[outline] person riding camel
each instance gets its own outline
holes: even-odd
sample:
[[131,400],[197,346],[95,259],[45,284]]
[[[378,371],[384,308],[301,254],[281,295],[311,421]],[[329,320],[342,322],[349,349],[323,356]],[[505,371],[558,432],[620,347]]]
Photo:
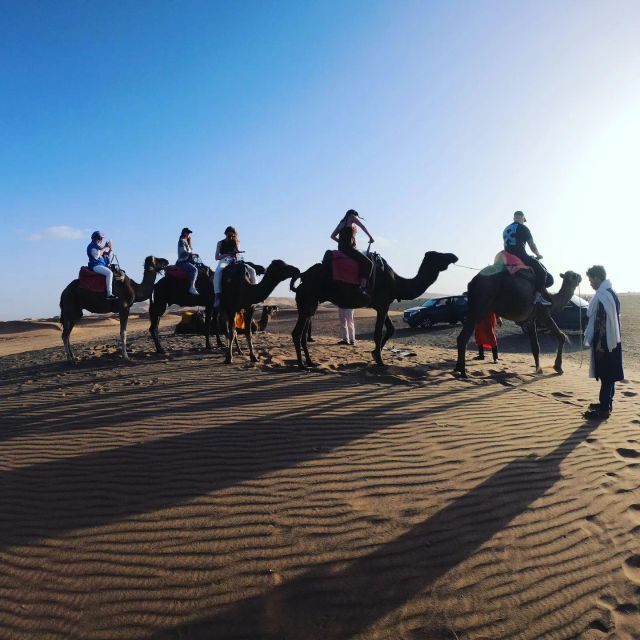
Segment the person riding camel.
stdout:
[[106,280],[106,300],[117,300],[117,296],[113,294],[113,273],[109,266],[113,258],[112,244],[110,240],[102,247],[102,242],[104,239],[104,234],[99,231],[94,231],[91,236],[91,243],[87,246],[88,266],[91,270],[104,276]]
[[[547,273],[545,269],[539,261],[543,257],[540,253],[533,239],[531,232],[525,224],[526,220],[523,211],[516,211],[513,215],[513,222],[506,227],[503,232],[504,250],[520,258],[525,264],[533,269],[536,282],[536,295],[534,300],[534,304],[551,305],[550,296],[546,288],[546,281]],[[527,243],[535,255],[535,257],[528,254],[526,250]]]
[[[217,243],[215,257],[218,262],[214,276],[214,307],[219,307],[221,296],[223,270],[230,264],[238,262],[238,255],[241,253],[239,247],[239,239],[237,231],[233,226],[229,226],[224,230],[225,238]],[[251,284],[256,284],[256,270],[250,265],[245,263],[244,266],[248,273]]]
[[330,238],[338,243],[338,250],[358,262],[361,281],[361,289],[363,293],[368,295],[366,289],[372,275],[374,267],[373,262],[366,256],[356,249],[356,226],[360,227],[368,236],[372,243],[374,239],[362,222],[358,212],[350,208],[340,221],[331,235]]
[[193,295],[200,295],[195,286],[198,274],[198,270],[196,266],[193,262],[194,255],[191,242],[191,234],[194,232],[185,226],[181,232],[178,243],[178,258],[176,265],[189,274],[190,282],[188,292]]

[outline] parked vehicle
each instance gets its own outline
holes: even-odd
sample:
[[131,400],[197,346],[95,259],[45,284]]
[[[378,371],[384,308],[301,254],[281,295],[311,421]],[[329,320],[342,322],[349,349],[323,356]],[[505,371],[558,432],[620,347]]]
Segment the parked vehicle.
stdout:
[[421,306],[408,308],[404,312],[402,320],[412,328],[429,328],[438,323],[447,323],[454,325],[458,322],[463,322],[468,312],[468,301],[466,295],[460,295],[437,298],[432,298],[424,302]]
[[[588,301],[574,294],[565,306],[566,307],[551,315],[559,328],[565,331],[578,332],[584,332],[588,321],[587,315]],[[546,331],[545,327],[538,324],[538,330]],[[520,325],[524,333],[526,333],[526,326]]]

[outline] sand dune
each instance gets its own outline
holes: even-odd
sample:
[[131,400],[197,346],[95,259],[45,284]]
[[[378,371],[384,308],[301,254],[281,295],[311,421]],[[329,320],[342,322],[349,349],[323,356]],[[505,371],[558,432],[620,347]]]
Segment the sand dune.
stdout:
[[[370,366],[370,341],[360,339],[355,347],[335,346],[334,313],[319,316],[314,355],[321,364],[316,371],[300,372],[292,365],[291,314],[279,313],[270,333],[255,336],[261,362],[254,366],[243,357],[224,367],[220,351],[206,352],[200,337],[166,335],[167,357],[153,355],[144,322],[131,341],[132,362],[120,362],[110,326],[108,338],[78,344],[79,365],[66,366],[60,346],[0,358],[2,518],[0,524],[0,637],[5,638],[270,638],[424,638],[428,639],[535,638],[639,638],[640,618],[640,376],[633,367],[619,390],[613,418],[603,423],[585,422],[580,413],[597,392],[575,355],[568,358],[565,376],[552,375],[550,355],[543,357],[546,374],[535,376],[525,350],[505,353],[499,363],[470,363],[468,381],[450,375],[455,355],[449,344],[410,344],[410,348],[384,352],[388,367]],[[370,314],[358,319],[362,335],[371,330]],[[408,333],[394,345],[405,347],[416,337]]]

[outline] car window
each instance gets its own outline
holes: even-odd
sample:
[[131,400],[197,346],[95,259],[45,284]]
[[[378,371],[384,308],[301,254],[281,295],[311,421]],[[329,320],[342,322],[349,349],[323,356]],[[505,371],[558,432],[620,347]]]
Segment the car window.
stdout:
[[425,302],[422,305],[423,308],[427,308],[435,306],[436,300],[437,299],[430,299]]
[[461,296],[456,298],[456,304],[459,305],[466,305],[467,303],[467,301],[465,297],[463,296]]
[[438,307],[443,306],[447,304],[447,300],[448,299],[445,298],[437,300],[436,305]]

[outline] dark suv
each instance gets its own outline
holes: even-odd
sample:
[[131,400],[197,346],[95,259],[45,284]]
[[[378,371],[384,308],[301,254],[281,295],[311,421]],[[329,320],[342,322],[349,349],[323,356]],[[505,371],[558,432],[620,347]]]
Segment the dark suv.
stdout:
[[419,307],[414,307],[404,310],[403,319],[411,328],[423,327],[421,328],[429,328],[438,323],[448,323],[453,325],[459,322],[463,322],[468,312],[468,301],[466,295],[461,295],[438,298],[433,298],[426,301]]

